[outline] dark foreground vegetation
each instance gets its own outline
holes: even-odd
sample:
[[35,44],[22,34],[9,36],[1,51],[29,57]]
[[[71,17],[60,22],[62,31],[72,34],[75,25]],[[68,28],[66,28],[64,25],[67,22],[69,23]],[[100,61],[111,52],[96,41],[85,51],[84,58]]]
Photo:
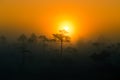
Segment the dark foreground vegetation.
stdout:
[[[61,44],[61,43],[54,38],[53,39],[49,39],[45,36],[43,35],[39,36],[39,37],[34,34],[33,33],[30,37],[26,37],[23,33],[15,42],[8,42],[6,37],[1,35],[0,40],[0,80],[6,79],[9,80],[36,80],[48,80],[50,79],[61,80],[108,80],[112,79],[113,80],[119,80],[120,68],[120,43],[118,42],[113,42],[107,41],[103,39],[100,39],[92,41],[88,41],[80,40],[77,44],[73,46],[70,41],[63,42],[63,46],[61,47]],[[62,48],[62,52],[61,49],[61,48]]]

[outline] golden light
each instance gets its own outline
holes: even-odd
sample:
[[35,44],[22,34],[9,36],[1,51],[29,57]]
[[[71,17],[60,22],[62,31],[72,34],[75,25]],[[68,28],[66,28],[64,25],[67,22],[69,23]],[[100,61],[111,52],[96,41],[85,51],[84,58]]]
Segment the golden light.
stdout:
[[[53,24],[55,24],[55,26],[53,30],[54,30],[54,33],[57,33],[62,30],[64,30],[68,33],[66,35],[70,36],[71,38],[72,43],[73,42],[77,41],[78,37],[79,37],[79,33],[80,33],[82,29],[81,30],[82,24],[80,24],[81,22],[78,23],[77,19],[70,15],[71,16],[67,15],[63,16],[65,15],[59,15],[61,16],[56,17],[54,21],[53,20]],[[81,34],[82,34],[82,33],[81,32]]]
[[59,24],[60,26],[59,25],[59,30],[66,30],[64,31],[68,32],[69,37],[70,36],[73,36],[74,28],[73,24],[71,24],[73,23],[69,21],[65,21]]
[[67,31],[68,33],[70,29],[71,28],[67,25],[65,26],[64,26],[63,30]]

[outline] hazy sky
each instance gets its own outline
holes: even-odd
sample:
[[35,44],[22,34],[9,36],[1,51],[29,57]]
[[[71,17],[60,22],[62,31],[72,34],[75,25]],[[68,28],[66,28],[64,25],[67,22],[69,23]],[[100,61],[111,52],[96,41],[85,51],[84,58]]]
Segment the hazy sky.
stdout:
[[91,35],[102,34],[109,36],[115,37],[116,36],[118,37],[120,33],[120,1],[118,0],[0,0],[0,34],[12,35],[24,33],[29,34],[34,32],[35,33],[40,34],[42,33],[51,34],[57,31],[58,29],[58,24],[59,26],[61,22],[67,21],[73,24],[74,25],[76,37],[83,36],[87,37]]

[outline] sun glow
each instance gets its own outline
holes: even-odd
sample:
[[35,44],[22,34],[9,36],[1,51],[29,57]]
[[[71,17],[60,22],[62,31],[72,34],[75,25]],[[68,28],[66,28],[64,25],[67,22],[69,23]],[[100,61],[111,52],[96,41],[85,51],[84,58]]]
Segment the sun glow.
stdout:
[[68,33],[64,34],[67,35],[70,37],[71,37],[71,41],[73,42],[77,40],[79,34],[77,33],[80,32],[81,29],[79,29],[77,22],[74,18],[67,18],[69,19],[65,18],[66,19],[57,18],[60,19],[55,21],[57,22],[55,22],[57,26],[56,26],[54,30],[55,30],[55,32],[59,33],[59,31],[63,30]]
[[66,30],[64,31],[68,32],[69,36],[72,36],[74,30],[73,27],[72,23],[68,22],[64,22],[60,24],[59,29],[60,30]]
[[65,26],[64,26],[63,30],[67,31],[68,33],[70,29],[71,28],[67,25]]

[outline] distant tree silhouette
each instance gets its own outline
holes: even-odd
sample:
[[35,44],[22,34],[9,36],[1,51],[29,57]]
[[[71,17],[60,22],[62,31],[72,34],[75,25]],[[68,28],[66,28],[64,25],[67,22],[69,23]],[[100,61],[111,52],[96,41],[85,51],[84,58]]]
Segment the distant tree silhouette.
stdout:
[[46,46],[47,44],[45,43],[49,41],[49,39],[44,35],[40,35],[39,38],[42,42],[42,45],[43,53],[45,53]]
[[7,42],[7,38],[3,35],[1,36],[0,37],[0,42],[1,44],[5,44]]
[[104,49],[101,53],[100,51],[100,54],[94,53],[91,57],[93,60],[99,62],[100,61],[104,62],[111,54],[105,50]]
[[22,54],[22,60],[21,67],[23,71],[24,69],[26,56],[26,53],[30,53],[30,52],[27,48],[27,40],[28,40],[25,34],[22,34],[18,39],[18,47],[20,51]]
[[28,40],[29,43],[35,43],[36,45],[37,41],[37,37],[36,34],[32,33],[29,39]]
[[61,57],[63,53],[63,42],[70,42],[70,37],[66,35],[68,32],[64,30],[60,30],[59,32],[61,33],[53,34],[53,37],[57,40],[55,41],[60,41],[60,46],[61,44],[60,49],[61,49],[60,52]]
[[72,57],[75,56],[79,55],[77,53],[77,49],[75,47],[69,46],[67,47],[66,47],[65,51],[68,52],[68,55],[72,55]]
[[95,51],[97,54],[102,51],[107,47],[107,43],[108,43],[106,39],[102,36],[101,36],[96,39],[98,40],[95,40],[92,44],[95,49],[98,49]]
[[49,49],[51,52],[51,49],[57,48],[55,44],[56,43],[56,39],[52,38],[50,38],[49,41]]
[[27,42],[27,38],[25,34],[24,34],[20,35],[20,37],[18,39],[18,40],[21,44],[25,44]]
[[92,44],[94,47],[95,48],[98,50],[95,50],[91,56],[92,60],[98,65],[102,65],[106,66],[111,65],[111,61],[110,60],[111,54],[115,53],[113,51],[113,47],[114,49],[113,45],[108,43],[109,41],[103,38],[104,37],[100,37],[93,43]]

